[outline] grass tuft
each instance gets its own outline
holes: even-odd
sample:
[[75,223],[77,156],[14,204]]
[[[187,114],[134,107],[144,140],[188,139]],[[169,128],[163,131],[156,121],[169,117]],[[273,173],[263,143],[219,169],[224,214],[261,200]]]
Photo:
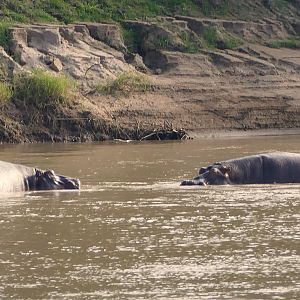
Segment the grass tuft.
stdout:
[[199,52],[202,47],[202,43],[200,38],[197,36],[196,35],[194,36],[189,35],[187,32],[182,32],[180,35],[181,40],[183,43],[185,47],[185,51],[189,53],[195,53]]
[[274,48],[285,48],[296,49],[300,49],[300,40],[294,39],[287,39],[285,40],[277,40],[272,42],[268,44],[269,47]]
[[124,26],[121,27],[124,41],[127,48],[130,52],[136,53],[140,53],[141,49],[141,45],[142,39],[140,35],[137,31],[130,28],[127,28]]
[[208,48],[210,48],[215,49],[213,48],[222,49],[232,49],[236,48],[242,44],[242,41],[238,39],[226,32],[224,32],[221,34],[219,34],[215,27],[206,27],[204,31],[202,36]]
[[10,40],[11,40],[11,33],[10,28],[12,25],[12,23],[8,22],[1,21],[0,24],[0,46],[1,46],[6,50],[8,49],[8,45]]
[[150,88],[150,83],[149,79],[146,75],[133,71],[131,72],[124,72],[117,76],[117,78],[104,84],[101,84],[96,87],[97,91],[103,94],[116,96],[120,96],[119,95],[128,97],[131,94],[135,92],[147,92]]
[[13,95],[15,99],[20,100],[27,104],[32,104],[40,108],[44,108],[47,106],[57,106],[65,104],[69,102],[73,91],[74,91],[75,87],[74,83],[70,79],[63,75],[55,76],[47,72],[40,69],[36,69],[29,73],[23,73],[15,77],[14,82],[14,93]]
[[206,42],[208,47],[212,48],[216,48],[217,44],[217,42],[219,39],[219,37],[216,29],[212,27],[208,27],[204,29],[202,36],[205,41]]
[[0,83],[0,104],[3,104],[7,102],[11,99],[12,95],[12,92],[9,86],[8,87],[5,83],[1,82]]

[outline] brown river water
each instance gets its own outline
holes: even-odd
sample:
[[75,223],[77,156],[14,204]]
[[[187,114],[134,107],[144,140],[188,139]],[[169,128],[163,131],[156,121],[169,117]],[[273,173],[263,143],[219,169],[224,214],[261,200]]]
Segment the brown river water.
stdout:
[[275,150],[300,152],[300,136],[198,139],[193,141],[160,143],[120,144],[68,144],[0,145],[1,159],[27,165],[53,169],[58,173],[81,178],[82,191],[40,192],[0,195],[0,299],[211,299],[300,299],[300,185],[274,185],[187,187],[179,187],[180,180],[195,177],[199,167],[215,161]]

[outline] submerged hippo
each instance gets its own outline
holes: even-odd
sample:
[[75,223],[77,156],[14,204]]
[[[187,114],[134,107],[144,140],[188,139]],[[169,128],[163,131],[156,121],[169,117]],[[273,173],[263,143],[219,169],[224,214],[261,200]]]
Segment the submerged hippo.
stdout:
[[78,179],[70,178],[65,176],[57,175],[52,170],[48,170],[44,171],[31,167],[0,161],[0,192],[32,191],[39,190],[51,190],[74,189],[80,189],[80,182]]
[[182,182],[181,185],[218,185],[241,184],[262,184],[285,183],[300,183],[300,154],[281,152],[276,152],[274,153],[270,153],[254,155],[215,163],[207,167],[200,169],[198,178],[197,176],[192,180],[187,180]]

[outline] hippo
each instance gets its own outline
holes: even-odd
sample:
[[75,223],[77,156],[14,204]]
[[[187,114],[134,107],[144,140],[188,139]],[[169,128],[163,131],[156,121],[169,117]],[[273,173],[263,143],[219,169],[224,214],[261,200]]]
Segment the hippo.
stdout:
[[3,161],[0,161],[0,192],[13,192],[26,191],[49,190],[76,189],[80,189],[80,182],[78,179],[66,177],[67,176],[56,175],[53,170],[42,170],[35,168],[7,162]]
[[263,184],[286,183],[300,183],[300,154],[283,152],[276,152],[272,153],[266,153],[248,156],[214,163],[206,167],[202,167],[199,171],[199,176],[198,176],[191,180],[186,180],[181,183],[181,185],[226,185],[249,184]]

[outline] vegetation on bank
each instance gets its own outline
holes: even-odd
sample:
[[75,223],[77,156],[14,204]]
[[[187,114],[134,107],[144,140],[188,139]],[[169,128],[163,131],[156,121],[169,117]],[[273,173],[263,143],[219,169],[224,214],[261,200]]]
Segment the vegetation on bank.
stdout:
[[[140,19],[162,15],[174,15],[178,14],[196,16],[219,16],[230,15],[236,12],[240,13],[240,15],[253,13],[257,7],[250,4],[253,0],[238,1],[234,0],[222,0],[218,1],[210,0],[133,0],[92,0],[88,1],[76,0],[4,0],[0,2],[1,18],[5,20],[24,23],[35,22],[54,22],[69,23],[79,21],[90,21],[94,22],[113,21],[119,21],[129,19]],[[297,5],[297,0],[263,0],[260,9],[264,14],[268,8],[273,8],[279,10],[283,10],[290,5]]]
[[[20,101],[26,106],[30,106],[32,105],[40,109],[46,108],[47,106],[58,107],[71,103],[74,98],[77,91],[75,83],[70,79],[64,75],[54,75],[42,69],[35,69],[30,72],[24,72],[15,76],[10,82],[2,79],[0,81],[0,106],[1,106],[10,101],[16,102]],[[135,71],[120,73],[115,79],[96,86],[96,91],[105,95],[122,96],[126,97],[135,92],[144,92],[149,91],[151,86],[149,78],[144,74]]]
[[153,17],[159,15],[170,15],[181,14],[190,15],[195,14],[200,15],[219,14],[223,14],[227,13],[228,5],[226,2],[220,6],[216,7],[212,4],[210,0],[203,0],[201,6],[198,1],[188,0],[184,1],[180,0],[124,0],[120,1],[116,0],[94,0],[88,1],[72,0],[5,0],[1,1],[0,8],[4,18],[12,21],[25,23],[34,21],[41,22],[56,22],[69,23],[77,21],[90,21],[94,22],[107,21],[119,21],[127,19],[142,19],[148,17]]
[[296,49],[300,49],[300,40],[296,39],[287,39],[285,40],[277,40],[272,42],[268,44],[269,47],[276,48],[285,48]]
[[130,72],[125,72],[120,74],[113,80],[111,80],[104,84],[100,84],[96,87],[96,91],[103,94],[107,95],[120,96],[124,96],[128,97],[131,94],[135,92],[145,92],[150,90],[150,81],[148,77],[144,74],[139,73],[134,71]]
[[10,100],[12,96],[12,92],[10,87],[7,84],[0,82],[0,106],[4,104]]
[[[40,22],[53,22],[68,23],[82,21],[107,22],[121,22],[127,19],[145,19],[160,15],[172,16],[178,14],[194,16],[208,16],[212,17],[229,15],[235,12],[247,10],[251,14],[251,0],[241,2],[233,0],[222,0],[218,1],[208,0],[125,0],[120,1],[114,0],[94,0],[88,1],[72,0],[3,0],[0,4],[0,46],[7,48],[11,35],[10,27],[17,22],[25,23]],[[54,76],[44,71],[35,70],[31,73],[25,73],[15,77],[11,86],[7,85],[4,72],[0,67],[0,102],[3,103],[15,98],[26,103],[31,103],[39,107],[44,107],[48,105],[60,105],[68,102],[75,85],[65,76]],[[182,51],[193,53],[203,48],[233,49],[240,45],[241,41],[228,33],[219,31],[214,27],[207,26],[201,36],[191,35],[183,30],[176,32],[178,28],[174,30],[178,39],[183,46]],[[97,91],[106,94],[127,96],[133,92],[143,92],[149,90],[150,84],[147,76],[134,72],[121,74],[114,80],[98,86]],[[122,32],[129,52],[142,53],[141,37],[139,32],[122,26]],[[297,5],[297,0],[277,0],[263,1],[260,10],[272,8],[279,9],[283,11],[290,5]],[[274,41],[268,46],[278,48],[283,47],[300,49],[300,40],[290,39]],[[156,49],[172,50],[174,42],[167,37],[159,37],[153,42]]]
[[223,32],[222,34],[218,32],[216,28],[212,27],[209,27],[205,28],[202,36],[207,46],[207,47],[211,48],[226,49],[233,49],[241,45],[242,42],[228,33]]
[[[92,22],[119,22],[121,25],[123,20],[145,19],[159,16],[167,16],[182,15],[198,17],[237,17],[240,19],[259,18],[259,16],[266,17],[275,10],[284,14],[286,10],[293,5],[299,5],[297,0],[262,0],[260,4],[252,5],[252,0],[239,1],[231,0],[126,0],[119,1],[117,0],[93,0],[89,1],[75,0],[3,0],[0,4],[0,46],[6,48],[10,39],[10,32],[9,27],[17,22],[24,23],[40,22],[49,23],[70,23],[83,21]],[[221,35],[213,28],[207,28],[204,32],[202,39],[196,39],[183,33],[178,33],[181,41],[184,47],[183,51],[193,53],[198,51],[202,46],[210,48],[231,49],[240,45],[240,41],[229,35]],[[141,53],[140,44],[141,38],[138,33],[133,30],[123,27],[122,30],[125,41],[129,51],[134,52]],[[161,49],[167,49],[172,48],[172,43],[166,38],[157,39],[157,47]],[[290,41],[284,47],[294,47]],[[280,47],[279,43],[274,43],[273,47]],[[297,44],[293,43],[298,48]]]
[[11,38],[11,32],[9,28],[12,26],[12,23],[7,21],[1,21],[0,24],[0,46],[4,47],[4,49],[7,49],[7,46]]
[[50,105],[57,106],[65,104],[69,102],[71,98],[72,94],[75,90],[75,85],[70,79],[63,75],[55,76],[47,72],[40,69],[36,69],[29,73],[23,73],[18,75],[14,78],[13,87],[13,98],[22,101],[26,104],[34,104],[36,107],[43,108]]
[[39,69],[35,69],[30,72],[25,72],[17,75],[9,82],[5,79],[2,78],[0,82],[0,104],[2,105],[11,100],[14,101],[21,101],[28,106],[32,105],[42,109],[48,106],[60,106],[69,103],[76,91],[75,83],[67,77],[63,75],[56,76],[46,71]]

